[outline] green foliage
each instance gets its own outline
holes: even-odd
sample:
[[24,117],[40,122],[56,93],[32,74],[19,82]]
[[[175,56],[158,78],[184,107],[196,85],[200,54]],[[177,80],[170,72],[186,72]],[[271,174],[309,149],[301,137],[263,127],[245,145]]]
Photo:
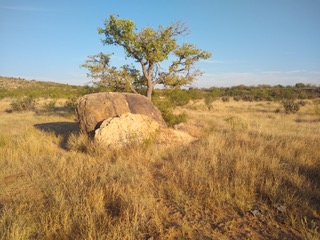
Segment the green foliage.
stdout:
[[222,89],[220,88],[211,88],[209,92],[208,91],[206,95],[205,96],[205,103],[210,109],[210,107],[212,103],[212,102],[221,97],[222,91]]
[[285,100],[287,101],[283,101],[283,103],[282,103],[286,114],[295,113],[299,111],[300,109],[300,104],[295,102],[292,100]]
[[24,97],[22,98],[18,98],[13,100],[10,104],[12,108],[12,111],[27,111],[34,110],[36,105],[36,100],[34,98],[30,97]]
[[174,106],[182,106],[186,104],[191,100],[196,100],[205,98],[207,96],[206,92],[200,89],[194,88],[192,88],[188,90],[182,89],[165,89],[159,90],[161,89],[156,89],[153,91],[152,100],[156,101],[160,98],[166,98],[166,99],[171,101],[171,105]]
[[302,83],[296,83],[295,86],[297,88],[302,88],[306,87],[306,85]]
[[290,99],[293,100],[298,98],[301,99],[315,98],[320,96],[320,87],[301,84],[297,84],[294,86],[287,86],[285,87],[281,85],[271,86],[267,85],[251,86],[247,86],[241,85],[228,88],[221,88],[221,95],[228,96],[234,96],[241,97],[242,100],[247,101],[274,101]]
[[136,89],[139,89],[142,77],[138,71],[132,67],[125,65],[118,69],[115,67],[110,67],[109,64],[111,54],[105,54],[101,53],[97,55],[89,56],[88,55],[88,59],[80,66],[87,68],[90,72],[86,74],[93,79],[93,84],[99,88],[105,88],[110,91],[117,92],[136,92]]
[[176,115],[177,114],[173,114],[171,110],[167,109],[163,111],[162,110],[162,114],[164,119],[168,126],[173,127],[173,126],[181,123],[186,122],[187,118],[187,115],[184,113]]
[[[211,53],[196,48],[193,44],[185,43],[180,46],[177,43],[177,37],[186,34],[187,28],[182,24],[178,22],[173,24],[166,28],[161,26],[156,30],[149,27],[144,28],[138,33],[134,22],[129,19],[120,19],[112,15],[105,22],[104,28],[99,28],[97,33],[102,34],[106,37],[102,42],[107,45],[114,45],[122,47],[125,51],[127,57],[133,59],[141,65],[142,73],[134,67],[123,66],[119,69],[109,66],[110,55],[101,53],[95,56],[91,56],[82,66],[87,68],[91,72],[87,75],[102,82],[103,85],[114,88],[120,88],[121,91],[129,89],[137,93],[139,88],[145,88],[147,97],[151,100],[152,92],[156,84],[161,84],[170,88],[178,88],[194,81],[195,77],[201,74],[199,70],[194,68],[195,63],[202,59],[210,58]],[[168,68],[161,67],[160,63],[168,59],[169,55],[174,55],[176,58]]]
[[203,99],[206,95],[206,94],[203,90],[195,88],[189,88],[189,90],[185,92],[190,96],[190,100],[194,100]]
[[160,110],[163,117],[163,118],[167,124],[167,125],[171,127],[177,124],[185,122],[187,120],[187,116],[185,113],[179,114],[174,114],[173,112],[173,108],[175,107],[174,103],[169,100],[168,98],[162,99],[158,96],[153,98],[155,106]]
[[293,92],[293,89],[287,88],[286,88],[282,90],[282,96],[284,99],[288,99],[293,100],[297,98],[297,96],[294,90]]
[[173,90],[169,90],[167,95],[170,101],[176,106],[182,106],[187,104],[191,99],[191,97],[186,90],[174,89]]
[[[205,99],[206,105],[208,106],[216,99],[218,99],[222,96],[232,97],[235,101],[239,100],[248,101],[281,101],[298,98],[299,99],[315,99],[320,97],[320,87],[309,85],[303,85],[298,84],[298,87],[294,86],[283,86],[279,85],[273,86],[264,85],[256,86],[244,86],[242,85],[229,88],[219,88],[215,87],[207,89],[190,88],[189,90],[181,90],[177,89],[176,94],[173,89],[156,89],[152,92],[156,94],[154,95],[170,98],[169,96],[173,91],[173,99],[181,94],[181,100],[178,99],[174,101],[173,105],[183,104],[187,99],[191,100],[200,99]],[[32,80],[31,81],[17,78],[0,77],[0,99],[5,98],[22,98],[26,96],[29,96],[33,98],[45,98],[56,99],[60,98],[69,99],[75,98],[76,99],[80,96],[91,93],[111,91],[111,88],[101,84],[96,84],[93,86],[75,86],[50,82],[44,82]],[[146,89],[141,83],[137,83],[136,88],[137,92],[144,95],[147,93]],[[116,91],[122,91],[118,87],[118,90],[112,89]]]

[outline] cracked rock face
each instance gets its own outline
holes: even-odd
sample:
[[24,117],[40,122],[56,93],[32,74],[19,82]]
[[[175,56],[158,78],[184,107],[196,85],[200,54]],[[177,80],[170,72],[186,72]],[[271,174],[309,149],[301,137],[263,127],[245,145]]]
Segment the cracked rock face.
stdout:
[[156,121],[160,126],[166,126],[165,122],[162,117],[161,112],[153,105],[151,101],[144,96],[138,94],[128,93],[114,93],[110,92],[108,93],[105,92],[101,93],[88,94],[80,98],[76,111],[81,133],[82,132],[94,136],[95,130],[99,128],[103,121],[110,118],[120,116],[126,113],[139,114],[145,115]]

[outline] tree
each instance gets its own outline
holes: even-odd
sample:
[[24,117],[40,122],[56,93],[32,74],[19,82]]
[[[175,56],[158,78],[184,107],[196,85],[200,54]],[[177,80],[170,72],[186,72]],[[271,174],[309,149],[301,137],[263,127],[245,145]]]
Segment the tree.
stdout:
[[[90,56],[83,66],[89,69],[90,73],[87,75],[100,80],[100,84],[120,88],[124,90],[130,89],[135,93],[139,87],[146,87],[146,96],[150,99],[155,85],[162,84],[167,87],[176,88],[192,83],[196,76],[201,75],[201,72],[195,68],[195,63],[202,59],[207,59],[211,57],[211,53],[197,48],[191,44],[185,43],[180,46],[177,43],[176,36],[183,36],[187,34],[188,28],[183,24],[179,22],[174,23],[168,27],[159,26],[158,30],[147,27],[138,32],[133,21],[131,20],[120,19],[112,15],[105,22],[105,28],[98,28],[98,33],[106,36],[102,41],[104,45],[114,45],[122,47],[125,51],[127,57],[135,60],[141,67],[141,71],[137,70],[134,66],[124,66],[119,69],[109,66],[110,55],[101,53],[94,56]],[[170,55],[176,57],[167,68],[159,65],[169,58]]]
[[137,89],[141,88],[142,84],[141,83],[142,78],[139,71],[127,65],[125,65],[118,69],[114,67],[110,67],[109,64],[111,54],[106,54],[100,53],[96,55],[90,55],[83,65],[80,66],[85,67],[90,71],[86,74],[93,79],[93,83],[99,87],[103,87],[109,89],[113,91],[132,91],[137,93]]

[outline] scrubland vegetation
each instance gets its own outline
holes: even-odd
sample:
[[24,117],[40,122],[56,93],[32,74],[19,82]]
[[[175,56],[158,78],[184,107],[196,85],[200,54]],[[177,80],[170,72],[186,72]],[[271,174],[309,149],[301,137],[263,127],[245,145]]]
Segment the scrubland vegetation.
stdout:
[[[235,100],[230,94],[228,101],[223,101],[220,96],[208,97],[202,90],[170,92],[155,92],[154,100],[171,114],[169,120],[177,116],[185,116],[176,127],[199,139],[192,144],[179,146],[159,146],[149,140],[140,145],[133,145],[121,150],[107,150],[95,144],[79,133],[71,111],[74,101],[67,98],[38,98],[32,110],[22,111],[11,111],[17,98],[1,98],[0,103],[0,239],[319,239],[320,213],[320,99],[305,99],[295,114],[287,114],[282,101],[253,101]],[[197,97],[188,98],[192,94]]]

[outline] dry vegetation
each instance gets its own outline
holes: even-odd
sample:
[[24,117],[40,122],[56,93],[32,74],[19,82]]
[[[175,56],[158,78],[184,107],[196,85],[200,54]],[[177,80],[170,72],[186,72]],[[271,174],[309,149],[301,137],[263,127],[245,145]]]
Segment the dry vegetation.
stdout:
[[200,140],[190,145],[170,147],[157,146],[150,141],[121,150],[107,151],[91,143],[77,132],[77,127],[72,118],[53,112],[49,114],[29,112],[5,112],[10,106],[10,100],[3,98],[0,102],[0,239],[319,239],[320,209],[320,124],[319,107],[311,101],[296,114],[286,114],[278,110],[281,104],[272,102],[213,102],[209,109],[201,100],[176,109],[177,113],[185,112],[189,121],[178,126]]

